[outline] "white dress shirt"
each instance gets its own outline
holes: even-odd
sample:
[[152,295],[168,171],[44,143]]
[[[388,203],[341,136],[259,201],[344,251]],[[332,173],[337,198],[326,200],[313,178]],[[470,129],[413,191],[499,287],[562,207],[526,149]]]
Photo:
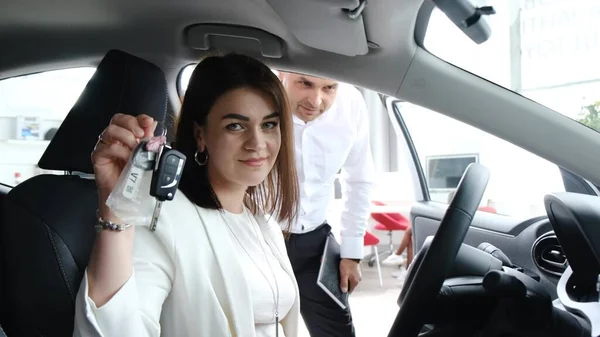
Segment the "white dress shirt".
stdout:
[[306,123],[294,115],[295,151],[301,196],[299,215],[296,224],[289,230],[293,233],[304,233],[312,231],[325,221],[328,207],[333,196],[336,174],[341,170],[340,179],[344,201],[344,205],[341,220],[341,258],[363,259],[363,240],[370,211],[370,196],[374,183],[374,165],[370,147],[369,132],[369,120],[366,104],[360,92],[353,86],[340,83],[335,101],[330,108],[313,121]]

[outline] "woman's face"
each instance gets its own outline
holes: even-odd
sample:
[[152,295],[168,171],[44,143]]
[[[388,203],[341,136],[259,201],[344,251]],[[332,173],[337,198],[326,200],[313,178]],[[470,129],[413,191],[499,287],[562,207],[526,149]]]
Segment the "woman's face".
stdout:
[[212,184],[240,185],[241,187],[256,186],[263,182],[275,164],[281,144],[280,122],[279,114],[273,101],[265,94],[258,90],[249,88],[240,88],[228,92],[221,96],[210,109],[205,126],[197,128],[196,136],[199,150],[208,152],[207,170]]

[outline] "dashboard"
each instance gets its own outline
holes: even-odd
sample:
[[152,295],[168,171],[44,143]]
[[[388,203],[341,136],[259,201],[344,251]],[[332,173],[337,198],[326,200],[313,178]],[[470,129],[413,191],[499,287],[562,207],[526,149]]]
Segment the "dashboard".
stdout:
[[[600,197],[566,192],[547,194],[544,199],[547,215],[522,221],[509,217],[477,211],[463,243],[473,247],[478,247],[484,243],[495,246],[505,254],[515,266],[526,271],[526,275],[533,275],[537,282],[551,298],[555,307],[582,317],[591,325],[592,336],[600,336]],[[446,211],[446,205],[434,202],[421,202],[412,207],[411,214],[415,250],[420,251],[429,236],[434,236]]]
[[[567,266],[557,266],[553,263],[562,264],[566,257],[553,232],[553,227],[547,217],[538,217],[522,221],[512,218],[484,212],[477,212],[463,243],[476,247],[485,242],[493,245],[503,251],[514,264],[531,271],[539,275],[541,283],[553,299],[557,298],[556,285]],[[446,205],[435,202],[423,202],[415,204],[411,211],[415,250],[419,251],[427,237],[435,234],[446,209]]]

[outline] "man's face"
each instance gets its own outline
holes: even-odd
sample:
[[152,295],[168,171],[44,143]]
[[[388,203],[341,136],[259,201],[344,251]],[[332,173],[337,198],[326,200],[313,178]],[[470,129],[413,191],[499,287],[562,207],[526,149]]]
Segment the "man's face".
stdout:
[[312,121],[328,110],[335,100],[337,94],[338,82],[328,79],[292,73],[283,72],[279,72],[279,76],[287,92],[293,113],[299,118],[305,122]]

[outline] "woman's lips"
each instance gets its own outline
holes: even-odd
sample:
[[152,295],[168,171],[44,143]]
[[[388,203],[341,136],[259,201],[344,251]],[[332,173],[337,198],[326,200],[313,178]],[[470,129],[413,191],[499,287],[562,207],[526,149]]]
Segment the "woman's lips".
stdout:
[[262,165],[263,165],[266,160],[265,156],[260,158],[254,158],[246,160],[241,160],[241,162],[249,166],[254,167],[258,167]]

